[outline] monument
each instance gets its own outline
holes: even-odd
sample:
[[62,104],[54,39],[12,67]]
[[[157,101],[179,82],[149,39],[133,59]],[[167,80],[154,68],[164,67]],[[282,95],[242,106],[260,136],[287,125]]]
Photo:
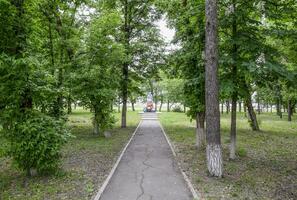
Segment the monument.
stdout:
[[153,96],[151,92],[149,92],[147,96],[147,100],[145,110],[144,108],[144,112],[155,112],[153,100]]

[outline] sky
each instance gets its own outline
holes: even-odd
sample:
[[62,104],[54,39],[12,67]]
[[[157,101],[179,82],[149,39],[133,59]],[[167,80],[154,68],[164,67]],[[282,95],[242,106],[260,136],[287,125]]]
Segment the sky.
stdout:
[[158,26],[160,30],[160,32],[166,42],[169,42],[167,43],[171,42],[175,34],[175,31],[174,30],[167,27],[167,23],[165,18],[164,17],[156,23]]

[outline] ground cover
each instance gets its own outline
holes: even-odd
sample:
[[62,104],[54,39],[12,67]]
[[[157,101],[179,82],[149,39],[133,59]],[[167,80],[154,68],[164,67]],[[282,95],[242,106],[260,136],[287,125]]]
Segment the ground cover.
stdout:
[[[2,152],[6,142],[0,138],[0,200],[13,199],[31,200],[50,199],[73,199],[77,200],[84,199],[91,199],[95,194],[102,183],[105,179],[123,147],[126,143],[134,131],[140,119],[137,112],[128,112],[127,119],[128,125],[128,129],[121,129],[118,121],[114,129],[109,131],[113,134],[111,138],[105,138],[101,136],[92,135],[91,113],[81,109],[76,109],[69,117],[69,127],[72,133],[75,137],[71,139],[63,149],[62,169],[56,174],[52,176],[39,176],[28,178],[25,174],[14,167],[9,158],[5,158]],[[119,119],[120,114],[116,112],[115,117]]]
[[297,199],[297,121],[287,122],[285,116],[281,120],[274,114],[267,113],[258,115],[262,132],[255,132],[251,131],[247,120],[242,113],[238,115],[237,159],[233,161],[228,160],[230,115],[222,114],[221,123],[222,142],[224,162],[224,178],[220,179],[209,177],[207,173],[205,157],[205,151],[197,151],[195,147],[194,122],[190,122],[184,113],[161,113],[161,121],[177,152],[178,158],[184,169],[191,179],[197,190],[199,190],[205,199]]

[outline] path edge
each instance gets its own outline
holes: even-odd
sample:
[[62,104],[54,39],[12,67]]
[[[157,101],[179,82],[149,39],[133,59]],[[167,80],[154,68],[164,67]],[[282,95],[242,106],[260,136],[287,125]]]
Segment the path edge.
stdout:
[[159,122],[162,132],[165,137],[168,144],[169,145],[175,159],[178,165],[178,167],[188,187],[188,188],[191,192],[193,196],[194,200],[203,199],[201,194],[196,191],[191,181],[183,170],[180,163],[179,163],[177,159],[177,155],[172,144],[163,127],[160,121]]
[[120,162],[121,161],[124,154],[132,141],[138,130],[143,120],[141,120],[133,133],[130,139],[127,143],[123,150],[122,151],[116,162],[110,172],[108,176],[105,180],[104,182],[97,193],[93,200],[100,200],[101,197],[106,188],[115,172]]

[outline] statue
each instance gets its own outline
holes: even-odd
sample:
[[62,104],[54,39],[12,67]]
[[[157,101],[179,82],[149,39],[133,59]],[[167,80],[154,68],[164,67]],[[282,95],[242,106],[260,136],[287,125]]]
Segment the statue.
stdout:
[[154,112],[155,111],[153,101],[153,96],[151,92],[149,92],[147,96],[147,101],[146,106],[144,110],[146,112]]
[[147,96],[147,102],[153,102],[153,96],[150,91]]

